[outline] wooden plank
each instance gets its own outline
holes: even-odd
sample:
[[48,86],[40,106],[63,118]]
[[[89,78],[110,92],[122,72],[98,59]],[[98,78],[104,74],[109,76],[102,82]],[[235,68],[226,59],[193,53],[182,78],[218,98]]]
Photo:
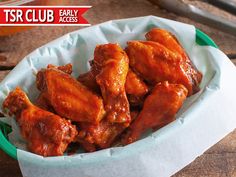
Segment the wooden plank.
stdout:
[[236,57],[235,59],[231,59],[231,60],[236,66]]
[[4,71],[0,71],[0,81],[2,81],[5,77],[10,71],[11,70],[6,70]]
[[22,176],[20,170],[18,163],[18,162],[10,157],[1,150],[0,151],[0,176],[3,177],[20,177]]
[[[0,83],[10,71],[10,70],[1,71],[0,69]],[[3,117],[3,115],[0,111],[0,117]],[[1,176],[1,175],[0,174],[0,176]]]
[[179,172],[176,174],[172,176],[174,177],[190,176],[193,177],[204,176],[211,177],[220,176],[218,177],[227,176],[231,176],[236,175],[236,130],[233,131],[233,132],[228,135],[223,139],[199,157],[193,162],[187,166]]
[[236,152],[232,153],[216,154],[205,154],[199,157],[192,163],[188,166],[173,176],[174,177],[190,176],[193,177],[205,176],[210,177],[227,177],[231,176],[236,173]]
[[236,153],[236,130],[233,131],[233,132],[228,135],[223,139],[217,143],[217,144],[212,147],[207,151],[206,150],[205,154],[218,154],[223,153],[221,154],[228,153]]

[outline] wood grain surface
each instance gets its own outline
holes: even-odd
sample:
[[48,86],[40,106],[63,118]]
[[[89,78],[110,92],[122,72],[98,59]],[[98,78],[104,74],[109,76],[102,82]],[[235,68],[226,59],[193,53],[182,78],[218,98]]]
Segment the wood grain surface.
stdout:
[[[110,20],[117,19],[134,17],[150,15],[154,15],[192,24],[206,33],[213,39],[220,48],[223,51],[231,57],[233,62],[236,64],[236,37],[199,23],[197,23],[188,18],[179,16],[160,8],[152,2],[145,0],[80,0],[79,2],[75,1],[71,1],[71,5],[89,5],[94,6],[84,15],[92,25]],[[0,37],[0,80],[2,80],[9,71],[25,56],[34,50],[50,41],[59,37],[69,32],[80,29],[80,27],[35,27],[30,30],[5,37]],[[236,130],[212,147],[202,155],[175,175],[173,177],[232,177],[236,176]],[[20,170],[17,161],[12,159],[0,150],[0,177],[21,177]],[[206,4],[202,6],[207,6]]]

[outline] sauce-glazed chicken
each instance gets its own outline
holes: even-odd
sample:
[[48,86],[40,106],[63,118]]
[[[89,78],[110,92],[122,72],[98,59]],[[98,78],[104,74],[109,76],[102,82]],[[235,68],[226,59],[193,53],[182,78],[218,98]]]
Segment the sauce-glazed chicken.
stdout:
[[[129,103],[132,105],[138,105],[142,104],[144,96],[148,93],[148,87],[144,81],[135,73],[130,69],[129,68],[127,75],[125,85],[125,90],[128,97]],[[88,72],[83,74],[82,74],[78,77],[78,81],[85,85],[86,86],[91,90],[92,90],[97,93],[99,93],[99,89],[100,89],[96,81],[96,72],[95,72],[92,70]]]
[[[185,72],[187,72],[189,77],[189,79],[192,83],[192,90],[193,94],[199,91],[199,85],[201,81],[202,77],[202,74],[198,71],[189,58],[187,54],[179,43],[175,36],[173,35],[169,32],[163,29],[153,28],[155,29],[150,30],[145,36],[148,41],[152,41],[157,42],[163,45],[170,50],[179,54],[183,59],[186,63],[186,67]],[[189,95],[191,94],[190,92]]]
[[195,68],[185,52],[176,39],[168,32],[161,30],[154,29],[146,34],[146,38],[150,41],[129,41],[126,50],[130,60],[130,66],[138,73],[147,80],[153,85],[159,82],[168,80],[173,83],[177,83],[182,84],[188,89],[188,96],[189,96],[199,91],[199,85],[201,81],[202,77],[201,73]]
[[129,60],[126,54],[118,44],[106,44],[104,45],[99,45],[95,48],[94,57],[94,62],[92,66],[92,71],[95,67],[98,74],[96,76],[96,82],[100,87],[102,96],[104,101],[105,107],[107,114],[106,118],[111,122],[124,123],[128,126],[131,120],[130,116],[129,105],[125,90],[125,84],[129,66]]
[[167,82],[159,83],[153,88],[152,93],[148,96],[144,102],[144,105],[142,110],[139,115],[130,126],[128,129],[128,132],[125,139],[124,140],[124,144],[128,144],[133,142],[137,140],[145,130],[152,128],[158,129],[173,121],[177,112],[181,107],[183,103],[187,96],[188,91],[187,90],[183,85],[179,84],[170,84],[166,81]]
[[55,68],[46,68],[48,69],[43,69],[39,71],[37,75],[36,82],[37,87],[42,93],[46,95],[48,102],[56,113],[61,116],[69,119],[73,121],[81,122],[86,122],[97,123],[103,118],[105,113],[102,99],[98,96],[89,90],[70,75],[66,73]]
[[[91,152],[96,150],[98,149],[102,149],[106,148],[111,147],[112,144],[116,139],[126,128],[127,127],[122,124],[116,123],[112,123],[105,119],[100,122],[100,124],[95,125],[87,123],[81,123],[79,126],[80,131],[79,132],[77,141],[82,143],[82,147],[87,151]],[[138,113],[137,111],[132,111],[131,114],[131,119],[133,120],[137,117]]]
[[129,101],[131,105],[141,105],[143,103],[144,97],[148,92],[148,87],[140,77],[130,69],[129,70],[126,78],[125,89],[128,96]]
[[11,91],[3,103],[3,108],[8,110],[10,115],[14,115],[15,116],[21,131],[22,136],[28,141],[28,148],[30,151],[43,156],[55,156],[62,155],[66,149],[69,143],[71,143],[76,138],[77,132],[75,125],[72,125],[70,121],[52,113],[39,108],[31,103],[26,95],[20,88],[17,88],[13,91]]
[[57,66],[50,64],[46,68],[42,68],[37,74],[36,79],[36,86],[40,92],[36,100],[34,106],[28,99],[26,95],[21,89],[17,88],[8,95],[3,104],[3,108],[16,118],[20,128],[22,136],[27,142],[30,151],[43,156],[54,156],[61,155],[65,152],[69,153],[69,148],[80,146],[87,152],[91,152],[119,145],[126,145],[135,142],[149,129],[156,130],[175,120],[176,113],[178,112],[187,97],[192,95],[199,91],[199,86],[202,79],[202,75],[193,64],[184,49],[180,44],[175,36],[163,29],[154,28],[145,35],[147,41],[128,41],[124,51],[119,44],[108,43],[96,46],[93,58],[90,62],[91,69],[86,73],[79,75],[76,80],[72,73],[72,64],[68,64],[61,66]]

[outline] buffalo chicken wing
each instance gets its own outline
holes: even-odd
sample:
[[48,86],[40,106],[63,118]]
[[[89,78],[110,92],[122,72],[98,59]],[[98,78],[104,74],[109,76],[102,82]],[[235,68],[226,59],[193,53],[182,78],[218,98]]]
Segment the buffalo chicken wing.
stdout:
[[104,102],[106,113],[107,113],[106,118],[111,122],[123,123],[128,126],[131,120],[130,116],[129,105],[125,90],[125,84],[126,78],[128,71],[129,66],[129,62],[128,58],[126,54],[118,44],[107,44],[103,45],[99,45],[95,48],[93,65],[92,66],[92,70],[96,70],[98,74],[97,73],[96,80],[100,87],[102,95]]
[[153,88],[152,92],[146,99],[142,110],[138,116],[130,126],[128,129],[127,134],[124,139],[123,142],[124,144],[128,144],[133,142],[137,140],[141,135],[143,133],[148,129],[153,128],[157,129],[173,121],[177,112],[181,107],[187,95],[187,90],[183,85],[179,84],[169,84],[166,80],[166,82],[159,83]]
[[46,67],[49,68],[54,68],[64,72],[68,74],[71,74],[72,72],[72,64],[71,63],[67,63],[69,64],[58,66],[57,66],[50,64]]
[[[108,119],[103,119],[99,124],[95,125],[87,123],[80,123],[79,127],[79,131],[78,135],[77,140],[87,152],[90,152],[94,151],[98,149],[102,149],[106,148],[111,147],[111,146],[117,138],[126,128],[127,127],[122,124],[112,123],[107,120]],[[138,111],[132,111],[131,113],[131,117],[132,121],[137,117],[138,113]]]
[[154,85],[159,82],[164,81],[168,81],[172,83],[183,84],[188,90],[188,96],[192,95],[198,89],[198,85],[193,82],[192,73],[192,67],[179,53],[171,51],[163,45],[159,43],[151,41],[129,41],[128,46],[126,50],[130,60],[130,65],[134,70],[134,71],[138,73],[150,83]]
[[[41,92],[35,102],[36,106],[37,106],[43,109],[51,112],[56,112],[54,111],[52,106],[48,100],[48,96],[46,92]],[[59,66],[57,66],[50,64],[46,67],[48,68],[54,68],[64,72],[68,74],[71,74],[72,72],[72,64],[70,63],[65,65]]]
[[86,73],[79,75],[79,78],[78,76],[77,80],[84,85],[89,89],[92,91],[96,92],[94,93],[98,93],[100,92],[100,88],[96,81],[96,74],[92,71],[94,70],[91,70]]
[[[125,85],[125,90],[128,96],[129,103],[132,105],[140,105],[143,103],[143,99],[145,95],[146,95],[148,91],[148,87],[139,76],[130,69],[129,68],[127,75]],[[99,87],[96,81],[96,75],[94,71],[92,70],[91,70],[86,73],[82,74],[78,77],[78,81],[85,85],[87,87],[91,90],[97,93],[99,93]]]
[[189,78],[189,79],[192,83],[193,94],[194,92],[195,94],[198,90],[199,92],[199,85],[201,81],[202,77],[202,74],[198,71],[189,58],[187,54],[174,35],[173,35],[169,32],[163,29],[154,28],[148,32],[145,36],[148,41],[152,41],[157,42],[163,45],[167,48],[173,52],[177,53],[182,57],[186,64],[186,68],[185,72],[188,72]]
[[103,102],[101,98],[90,91],[84,86],[71,76],[55,68],[46,68],[48,69],[43,69],[37,73],[37,77],[36,82],[38,89],[47,95],[47,99],[49,103],[53,108],[56,113],[61,116],[77,122],[85,122],[98,123],[103,117],[105,113],[103,105]]
[[128,99],[131,105],[141,105],[143,102],[144,97],[148,92],[148,87],[139,76],[130,69],[129,69],[126,80],[125,87],[126,92],[128,96]]
[[48,96],[46,92],[41,92],[35,102],[35,105],[42,109],[55,113],[55,112],[52,106],[48,100]]
[[3,103],[3,108],[9,110],[9,115],[15,115],[19,126],[21,131],[22,137],[28,141],[28,148],[30,151],[40,155],[47,156],[52,156],[63,155],[63,152],[67,149],[68,144],[72,142],[77,134],[76,126],[72,125],[70,121],[62,118],[52,113],[39,108],[31,103],[26,95],[20,88],[17,88],[9,94]]

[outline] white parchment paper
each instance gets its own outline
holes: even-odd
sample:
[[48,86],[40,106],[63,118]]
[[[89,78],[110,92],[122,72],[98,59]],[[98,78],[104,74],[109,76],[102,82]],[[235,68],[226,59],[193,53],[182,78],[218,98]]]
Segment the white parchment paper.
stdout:
[[224,53],[215,48],[207,46],[198,46],[195,42],[195,30],[194,26],[152,16],[110,21],[94,26],[70,33],[38,49],[25,57],[9,75],[4,79],[0,85],[0,105],[8,93],[18,85],[24,89],[32,101],[36,99],[38,92],[35,86],[35,75],[39,69],[46,67],[49,63],[59,65],[69,63],[73,63],[73,75],[76,76],[89,70],[88,60],[92,59],[94,49],[97,44],[110,43],[118,43],[125,48],[127,40],[144,39],[144,34],[150,29],[154,27],[164,28],[175,34],[178,39],[187,52],[191,59],[204,76],[201,85],[201,91],[187,99],[177,116],[177,120],[144,138],[134,143],[124,147],[116,147],[99,151],[92,153],[77,154],[72,156],[50,157],[46,158],[28,152],[25,148],[25,143],[20,137],[15,121],[11,121],[14,130],[10,136],[10,141],[18,147],[17,156],[23,176],[28,177],[116,177],[162,177],[169,176],[180,170],[229,133],[236,127],[236,69]]

